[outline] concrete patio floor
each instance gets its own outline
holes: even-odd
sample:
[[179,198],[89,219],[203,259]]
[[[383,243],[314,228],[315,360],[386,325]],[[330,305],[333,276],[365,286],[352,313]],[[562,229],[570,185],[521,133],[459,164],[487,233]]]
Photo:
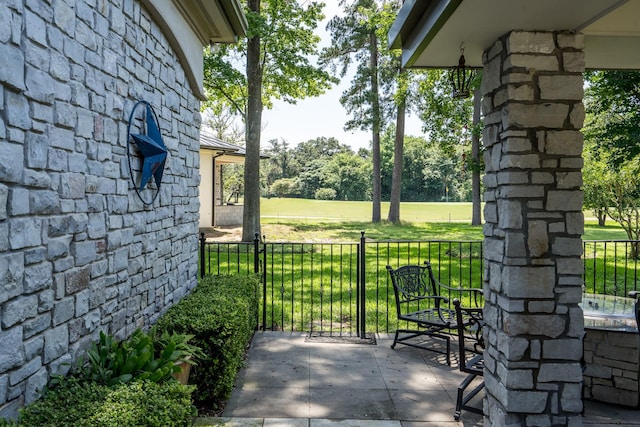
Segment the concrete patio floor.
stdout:
[[[456,357],[452,357],[452,367],[447,366],[444,355],[400,345],[393,351],[390,347],[392,340],[388,335],[377,336],[375,345],[319,339],[308,340],[304,333],[257,332],[253,339],[245,366],[240,373],[231,397],[221,417],[197,418],[195,426],[219,426],[354,427],[358,426],[389,427],[482,426],[484,421],[481,415],[463,411],[459,423],[453,420],[457,387],[465,375],[458,370]],[[640,411],[586,400],[583,424],[590,426],[640,426]]]

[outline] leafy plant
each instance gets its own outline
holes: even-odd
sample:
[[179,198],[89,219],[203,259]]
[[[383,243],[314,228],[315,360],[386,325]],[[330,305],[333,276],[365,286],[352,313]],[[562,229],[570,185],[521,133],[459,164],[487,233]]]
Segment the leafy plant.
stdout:
[[155,328],[148,334],[139,329],[134,332],[128,340],[119,342],[112,337],[101,332],[99,341],[93,344],[87,353],[88,365],[82,370],[81,375],[86,379],[105,385],[113,385],[119,383],[128,383],[134,379],[147,380],[153,382],[162,382],[168,380],[175,373],[180,371],[179,362],[196,363],[191,359],[202,352],[196,347],[188,343],[192,336],[181,334],[172,335],[166,332],[158,336]]

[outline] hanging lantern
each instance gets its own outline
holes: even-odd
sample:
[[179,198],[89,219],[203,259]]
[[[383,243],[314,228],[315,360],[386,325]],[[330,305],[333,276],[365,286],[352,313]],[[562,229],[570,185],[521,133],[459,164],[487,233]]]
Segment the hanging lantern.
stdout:
[[475,70],[465,65],[464,48],[461,43],[460,50],[461,54],[459,58],[459,62],[457,66],[452,68],[449,72],[449,75],[453,90],[452,94],[453,98],[466,98],[470,96],[470,85],[475,76]]

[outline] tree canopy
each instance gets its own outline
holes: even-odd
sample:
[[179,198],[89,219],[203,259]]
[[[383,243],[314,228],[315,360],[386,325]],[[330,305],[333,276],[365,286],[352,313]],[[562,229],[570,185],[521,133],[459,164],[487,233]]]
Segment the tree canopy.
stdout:
[[589,116],[584,130],[586,138],[597,142],[597,150],[606,149],[610,154],[610,160],[612,164],[619,164],[640,154],[640,71],[592,71],[586,73],[587,88],[585,99],[585,106]]
[[[584,156],[585,162],[583,173],[585,197],[585,206],[593,209],[602,225],[606,215],[621,225],[630,240],[638,240],[640,236],[640,71],[593,71],[586,74],[587,89],[585,99],[586,115]],[[638,257],[638,245],[633,245],[631,256]]]

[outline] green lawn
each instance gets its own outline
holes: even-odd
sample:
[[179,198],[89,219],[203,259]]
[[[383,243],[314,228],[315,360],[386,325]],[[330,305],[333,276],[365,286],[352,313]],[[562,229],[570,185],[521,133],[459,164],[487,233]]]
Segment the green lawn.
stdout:
[[[363,230],[368,239],[383,240],[479,240],[483,239],[482,228],[469,226],[471,219],[471,203],[413,203],[405,202],[401,204],[401,225],[396,226],[385,221],[388,211],[388,202],[383,202],[381,208],[383,222],[375,225],[371,223],[371,202],[341,201],[330,201],[284,198],[273,198],[261,200],[261,219],[263,226],[263,233],[268,241],[294,241],[298,242],[321,241],[356,241]],[[618,224],[609,221],[606,227],[599,227],[594,219],[590,219],[591,212],[585,212],[586,222],[584,240],[627,240],[626,234]]]
[[[274,219],[298,219],[330,221],[370,221],[372,212],[371,202],[353,201],[331,201],[289,198],[262,198],[261,203],[261,217],[270,221]],[[400,216],[403,221],[412,222],[419,222],[434,221],[438,222],[463,221],[470,221],[472,207],[471,203],[417,202],[402,202]],[[382,218],[386,219],[389,208],[389,202],[381,202],[381,209]]]

